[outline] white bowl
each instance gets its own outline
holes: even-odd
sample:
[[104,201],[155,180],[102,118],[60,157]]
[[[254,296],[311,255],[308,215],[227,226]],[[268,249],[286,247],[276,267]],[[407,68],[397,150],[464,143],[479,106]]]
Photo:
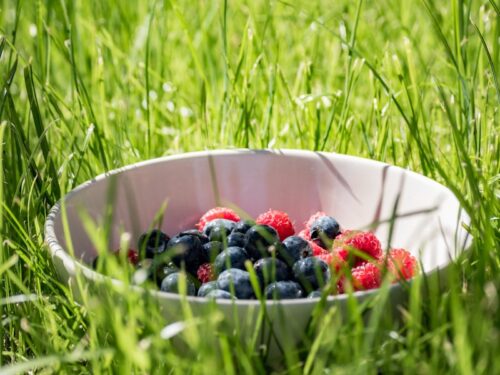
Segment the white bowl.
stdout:
[[[363,229],[372,228],[384,246],[388,246],[391,220],[396,212],[390,246],[407,248],[420,259],[423,272],[438,274],[469,245],[471,239],[461,224],[469,224],[469,219],[450,190],[424,176],[380,162],[340,154],[292,150],[223,150],[182,154],[146,161],[104,174],[78,187],[63,198],[75,259],[68,254],[68,241],[64,234],[61,201],[54,206],[47,219],[45,229],[46,242],[60,279],[73,287],[77,284],[71,282],[79,272],[90,285],[96,285],[108,278],[95,272],[88,267],[96,255],[94,246],[82,224],[81,211],[85,211],[97,222],[102,222],[106,204],[112,196],[114,211],[110,249],[119,249],[120,234],[125,230],[131,234],[132,244],[150,226],[162,203],[167,202],[162,229],[170,235],[193,226],[203,213],[214,206],[227,205],[238,207],[253,217],[271,208],[287,211],[299,230],[312,212],[322,210],[337,218],[344,228]],[[293,342],[302,336],[318,299],[266,301],[266,309],[278,341]],[[227,316],[229,322],[239,319],[240,329],[252,331],[261,306],[259,301],[218,301],[217,305]],[[180,296],[151,290],[159,302],[168,320],[182,320]],[[405,294],[401,286],[396,284],[391,287],[389,297],[393,306],[403,301]],[[194,314],[202,312],[209,302],[205,298],[187,297]],[[326,306],[345,309],[347,295],[327,297]],[[353,294],[362,301],[377,292],[372,290]],[[77,299],[82,290],[74,290]]]

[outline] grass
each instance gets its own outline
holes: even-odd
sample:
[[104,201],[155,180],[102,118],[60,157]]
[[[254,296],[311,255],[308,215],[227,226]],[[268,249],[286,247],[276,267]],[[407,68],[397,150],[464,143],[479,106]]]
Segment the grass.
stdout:
[[[0,7],[0,246],[1,372],[124,373],[246,373],[270,371],[258,353],[229,333],[213,334],[223,323],[220,316],[212,315],[194,319],[186,309],[184,325],[166,328],[153,301],[122,294],[120,304],[112,296],[98,300],[89,296],[83,305],[74,304],[71,292],[55,280],[55,273],[43,245],[43,224],[49,208],[68,190],[104,171],[149,158],[194,150],[239,147],[303,148],[360,155],[405,167],[433,178],[453,190],[471,217],[470,231],[475,239],[469,256],[461,258],[451,267],[449,289],[442,292],[431,286],[426,295],[414,284],[400,323],[388,318],[380,307],[366,323],[362,318],[365,307],[351,301],[348,318],[341,323],[338,310],[317,317],[317,325],[309,340],[290,354],[279,372],[302,373],[500,373],[499,341],[500,235],[499,230],[500,16],[498,0],[433,2],[429,0],[339,1],[129,1],[1,0]],[[173,345],[168,333],[187,345],[184,351]]]

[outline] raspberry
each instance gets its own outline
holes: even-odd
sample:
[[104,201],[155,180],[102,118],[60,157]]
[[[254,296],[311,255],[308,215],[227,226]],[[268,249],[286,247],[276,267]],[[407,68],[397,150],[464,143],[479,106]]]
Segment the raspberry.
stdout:
[[296,235],[306,240],[311,240],[310,233],[309,229],[305,228]]
[[331,253],[327,250],[326,250],[312,241],[308,241],[311,247],[313,252],[313,256],[317,256],[321,254],[327,254]]
[[[128,249],[127,254],[127,259],[129,263],[135,266],[136,265],[139,263],[139,256],[137,251],[133,249]],[[115,255],[118,256],[119,256],[120,252],[120,249],[119,249],[115,251]]]
[[333,260],[333,254],[331,253],[325,252],[327,253],[321,253],[315,256],[319,258],[329,265]]
[[329,265],[331,270],[335,273],[339,273],[342,269],[346,269],[348,266],[347,262],[334,253],[325,252],[318,255],[316,256],[319,258]]
[[225,219],[236,222],[240,221],[240,218],[236,212],[229,208],[221,207],[215,207],[206,212],[200,219],[196,226],[199,231],[203,231],[204,228],[207,223],[215,219]]
[[130,263],[136,266],[139,261],[139,257],[138,252],[132,249],[129,249],[127,254],[127,258]]
[[344,230],[334,239],[333,246],[335,248],[341,247],[345,244],[345,240],[346,241],[354,236],[359,233],[362,233],[362,231],[356,230]]
[[346,245],[351,246],[365,253],[375,259],[379,259],[382,254],[382,250],[380,242],[374,234],[370,232],[361,232],[346,240],[345,243]]
[[349,252],[347,248],[341,247],[337,247],[332,250],[332,253],[337,255],[342,260],[347,262],[349,259]]
[[404,279],[408,280],[417,275],[419,271],[419,267],[417,259],[409,252],[404,249],[391,249],[388,255],[387,263],[387,267],[390,274],[395,278],[394,282]]
[[214,274],[212,265],[209,263],[205,263],[201,265],[200,265],[197,271],[197,277],[201,282],[202,283],[206,283],[215,279],[215,275]]
[[366,263],[352,269],[352,278],[353,286],[355,290],[363,290],[372,289],[380,287],[381,281],[381,276],[380,269],[378,265],[373,263]]
[[[354,262],[355,266],[362,264],[368,259],[379,259],[382,255],[382,250],[380,242],[372,232],[362,232],[346,231],[339,236],[334,242],[334,252],[338,254],[343,260]],[[356,254],[356,252],[364,253],[365,257]]]
[[256,220],[256,224],[264,225],[268,225],[274,228],[278,233],[280,240],[282,241],[288,237],[294,235],[295,231],[292,223],[288,215],[284,212],[276,210],[270,210],[258,216]]
[[309,234],[310,226],[319,218],[323,216],[327,216],[327,214],[325,212],[321,211],[317,211],[317,212],[310,216],[306,223],[305,224],[305,228]]
[[[379,266],[377,264],[368,262],[356,267],[351,270],[352,281],[351,279],[352,286],[355,291],[365,290],[379,288],[381,284],[381,274]],[[341,277],[337,284],[337,288],[339,293],[344,293],[346,290],[346,281],[345,277]]]

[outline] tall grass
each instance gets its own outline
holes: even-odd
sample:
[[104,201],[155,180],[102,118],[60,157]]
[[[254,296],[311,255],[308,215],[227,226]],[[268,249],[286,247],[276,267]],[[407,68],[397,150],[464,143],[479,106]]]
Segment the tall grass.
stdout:
[[[320,316],[307,341],[288,355],[280,371],[294,373],[342,372],[495,373],[500,372],[499,341],[500,236],[499,229],[500,20],[499,6],[495,0],[434,2],[429,0],[331,1],[126,1],[4,0],[0,2],[0,213],[0,246],[1,372],[14,373],[35,369],[73,373],[121,372],[233,373],[270,371],[258,352],[247,347],[229,333],[214,334],[224,322],[216,313],[198,320],[186,316],[185,325],[166,326],[154,302],[127,295],[87,299],[83,305],[75,304],[70,290],[56,281],[55,273],[43,245],[43,224],[50,206],[74,186],[102,172],[140,160],[192,150],[238,147],[288,147],[340,152],[368,157],[416,170],[450,187],[471,217],[470,231],[475,240],[468,257],[461,257],[451,269],[448,291],[429,284],[424,295],[419,285],[413,285],[400,322],[391,319],[375,305],[368,323],[363,318],[364,307],[351,300],[348,318],[341,322],[338,310]],[[172,340],[186,343],[184,352]],[[382,290],[376,302],[387,298]]]

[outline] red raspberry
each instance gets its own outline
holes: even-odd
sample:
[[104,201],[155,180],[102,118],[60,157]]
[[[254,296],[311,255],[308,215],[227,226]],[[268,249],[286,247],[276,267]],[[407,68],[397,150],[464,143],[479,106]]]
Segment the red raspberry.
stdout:
[[203,231],[206,224],[211,221],[217,219],[225,219],[230,220],[236,222],[240,221],[240,218],[236,212],[229,208],[223,207],[215,207],[206,212],[200,219],[196,226],[199,231]]
[[345,261],[335,254],[329,252],[325,252],[318,255],[316,256],[325,262],[330,266],[331,270],[335,272],[336,274],[340,272],[342,269],[346,269],[348,265]]
[[346,240],[345,243],[346,245],[351,246],[365,253],[371,257],[375,259],[380,258],[382,254],[382,250],[380,242],[374,234],[370,232],[361,232]]
[[321,211],[317,211],[317,212],[310,216],[306,223],[305,224],[305,228],[309,234],[309,230],[312,224],[319,218],[323,216],[327,216],[327,214],[325,212]]
[[330,264],[333,260],[333,254],[327,252],[325,253],[321,253],[315,256],[317,257],[325,262],[325,263]]
[[[352,281],[352,286],[355,291],[373,289],[380,287],[381,283],[381,274],[379,266],[376,264],[367,262],[356,267],[351,270]],[[344,293],[346,290],[346,281],[345,277],[341,277],[337,284],[337,288],[339,293]]]
[[[335,239],[334,244],[335,248],[334,252],[338,254],[343,259],[347,261],[353,262],[356,266],[366,262],[366,258],[373,259],[379,259],[382,255],[382,250],[380,242],[372,232],[357,232],[353,233],[354,231],[347,233],[347,231],[342,234],[338,237],[343,236],[339,239]],[[366,257],[358,256],[356,256],[354,251],[364,253]],[[353,252],[353,259],[350,259]]]
[[268,225],[274,228],[278,233],[280,240],[282,241],[288,237],[294,235],[295,231],[292,223],[288,215],[284,212],[276,210],[270,210],[258,216],[256,220],[256,224],[264,225]]
[[361,265],[351,270],[353,286],[355,290],[363,290],[372,289],[380,287],[381,283],[381,274],[379,266],[377,264],[368,262]]
[[127,254],[127,258],[130,263],[134,265],[137,265],[139,261],[139,256],[137,251],[133,249],[129,249]]
[[390,274],[395,278],[394,282],[399,281],[403,279],[409,280],[410,279],[419,273],[419,267],[417,259],[409,252],[404,249],[391,249],[388,255],[387,262],[387,268]]
[[308,229],[306,228],[299,232],[297,235],[298,236],[308,241],[311,240],[310,233]]
[[205,264],[200,265],[197,271],[197,278],[202,282],[200,283],[205,283],[211,281],[215,279],[215,275],[213,269],[212,264],[208,263],[203,263]]
[[349,261],[349,252],[347,248],[341,247],[337,247],[332,250],[332,253],[337,255],[338,257],[344,261]]
[[[137,251],[133,249],[128,249],[127,254],[127,259],[129,263],[133,265],[137,265],[139,261],[139,256]],[[115,255],[118,256],[119,256],[120,252],[120,249],[119,249],[115,251]]]
[[313,256],[318,256],[322,254],[330,254],[330,252],[321,247],[312,241],[308,241],[308,242],[311,247],[313,252]]
[[335,238],[333,244],[333,248],[342,247],[345,243],[345,241],[351,238],[357,234],[362,232],[363,231],[355,230],[344,230]]

